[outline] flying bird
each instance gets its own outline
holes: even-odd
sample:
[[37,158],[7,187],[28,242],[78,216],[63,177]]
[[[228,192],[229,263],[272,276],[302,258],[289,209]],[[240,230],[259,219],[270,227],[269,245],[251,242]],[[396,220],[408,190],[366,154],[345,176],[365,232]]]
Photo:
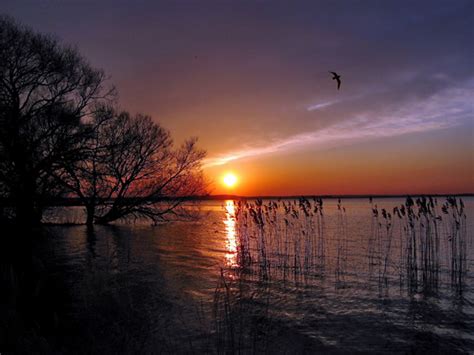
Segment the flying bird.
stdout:
[[334,72],[330,71],[328,71],[332,74],[333,74],[332,80],[336,80],[337,82],[337,87],[338,91],[340,89],[341,81],[341,79],[340,81],[341,76]]

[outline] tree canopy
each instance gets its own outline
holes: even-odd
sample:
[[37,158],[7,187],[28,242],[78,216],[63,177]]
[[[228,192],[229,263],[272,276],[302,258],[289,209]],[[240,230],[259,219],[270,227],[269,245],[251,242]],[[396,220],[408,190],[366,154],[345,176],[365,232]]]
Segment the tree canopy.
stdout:
[[174,149],[170,133],[146,115],[133,116],[114,107],[116,98],[115,88],[108,84],[104,72],[91,66],[76,49],[63,44],[52,36],[37,33],[8,17],[0,17],[0,193],[12,206],[12,216],[19,223],[34,224],[40,222],[43,210],[51,198],[59,196],[76,196],[82,201],[88,212],[88,223],[107,223],[130,214],[144,216],[156,221],[164,218],[165,213],[171,213],[178,204],[174,202],[164,209],[156,207],[156,200],[164,197],[168,199],[202,192],[204,188],[200,167],[204,152],[196,148],[196,138],[190,139],[178,149]]

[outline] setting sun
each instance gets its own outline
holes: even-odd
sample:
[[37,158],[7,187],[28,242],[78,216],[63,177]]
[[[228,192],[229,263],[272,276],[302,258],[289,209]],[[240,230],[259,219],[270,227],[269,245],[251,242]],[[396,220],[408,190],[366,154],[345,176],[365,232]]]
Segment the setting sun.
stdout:
[[237,177],[232,173],[228,173],[224,176],[223,180],[224,184],[228,187],[232,187],[236,185],[237,181]]

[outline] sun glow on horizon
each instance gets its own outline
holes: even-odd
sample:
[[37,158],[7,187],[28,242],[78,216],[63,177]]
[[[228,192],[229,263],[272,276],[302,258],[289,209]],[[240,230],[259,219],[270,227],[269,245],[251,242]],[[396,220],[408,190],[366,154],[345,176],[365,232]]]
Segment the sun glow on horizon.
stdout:
[[235,174],[229,172],[224,175],[223,180],[224,185],[225,185],[230,188],[234,187],[237,183],[238,180]]

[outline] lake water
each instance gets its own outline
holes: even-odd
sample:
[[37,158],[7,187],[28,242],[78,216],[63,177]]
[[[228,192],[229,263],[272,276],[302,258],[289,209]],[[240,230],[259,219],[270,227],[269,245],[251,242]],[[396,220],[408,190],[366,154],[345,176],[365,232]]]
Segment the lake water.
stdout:
[[[368,199],[345,199],[339,207],[336,199],[324,199],[324,216],[313,211],[304,219],[297,200],[273,201],[279,208],[266,210],[266,226],[253,225],[250,214],[245,217],[240,207],[232,201],[199,202],[199,219],[189,222],[176,222],[155,226],[144,223],[128,223],[96,227],[92,231],[83,226],[47,226],[47,237],[38,248],[45,267],[53,279],[62,280],[68,301],[58,314],[64,335],[58,346],[71,351],[86,352],[203,353],[309,353],[318,352],[347,353],[368,352],[412,353],[474,353],[474,294],[473,223],[474,199],[467,196],[464,200],[466,210],[463,265],[457,275],[453,274],[452,224],[445,213],[438,222],[439,248],[426,262],[437,266],[424,273],[423,261],[417,266],[414,285],[413,268],[407,270],[408,246],[403,244],[404,224],[394,217],[388,231],[384,217],[374,217],[373,206],[392,212],[394,207],[403,204],[405,200],[392,198],[376,199],[370,204]],[[80,210],[68,210],[67,219],[80,219]],[[246,255],[242,255],[241,240],[243,232],[248,240]],[[296,218],[283,211],[291,206],[300,212]],[[425,232],[426,224],[415,228],[422,236]]]

